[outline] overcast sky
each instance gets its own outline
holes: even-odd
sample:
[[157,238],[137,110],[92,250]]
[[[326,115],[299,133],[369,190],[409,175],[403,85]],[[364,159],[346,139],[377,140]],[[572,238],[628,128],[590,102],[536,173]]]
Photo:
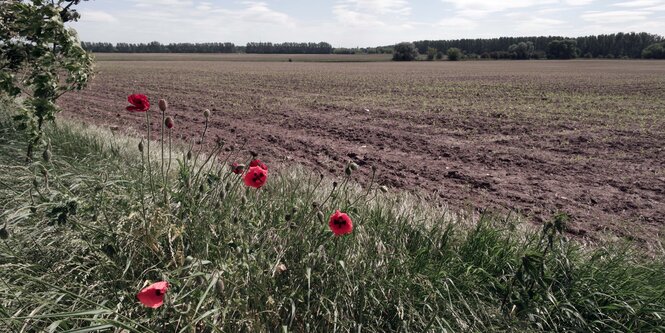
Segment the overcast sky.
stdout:
[[92,0],[79,5],[82,20],[74,24],[84,41],[124,42],[233,42],[242,46],[249,41],[287,42],[328,41],[336,47],[375,46],[392,44],[403,41],[511,36],[562,35],[571,37],[604,33],[642,31],[665,35],[665,0],[484,0],[274,0],[252,1],[222,0]]

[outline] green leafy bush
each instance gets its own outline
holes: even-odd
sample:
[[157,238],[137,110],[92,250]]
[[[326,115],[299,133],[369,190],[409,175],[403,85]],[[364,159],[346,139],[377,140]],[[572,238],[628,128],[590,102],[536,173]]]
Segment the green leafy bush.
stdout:
[[0,92],[13,98],[19,98],[23,101],[21,113],[14,118],[27,130],[29,143],[27,153],[29,158],[33,157],[34,148],[42,144],[43,129],[45,122],[53,121],[58,109],[55,103],[60,96],[69,91],[82,89],[92,74],[92,58],[81,46],[75,31],[66,27],[65,22],[77,20],[80,15],[71,8],[82,0],[69,0],[47,1],[42,0],[22,1],[10,0],[0,3],[1,22],[0,27]]

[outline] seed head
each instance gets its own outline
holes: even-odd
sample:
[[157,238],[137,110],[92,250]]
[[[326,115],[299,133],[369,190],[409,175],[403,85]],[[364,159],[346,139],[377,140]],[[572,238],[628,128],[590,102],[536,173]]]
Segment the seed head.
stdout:
[[50,162],[51,160],[51,156],[52,156],[51,152],[49,148],[48,148],[46,149],[45,149],[42,155],[44,161],[46,162]]
[[0,229],[0,239],[8,239],[9,237],[9,233],[6,228],[7,227],[2,227],[4,228]]
[[168,106],[168,104],[166,100],[162,99],[161,98],[158,102],[159,109],[163,112],[165,112],[167,110]]
[[347,176],[351,176],[353,171],[352,170],[350,166],[347,166],[345,169],[345,173]]
[[165,119],[165,125],[168,129],[172,129],[174,126],[174,122],[172,118],[173,117],[167,116]]
[[143,141],[142,139],[138,145],[138,149],[140,153],[141,151],[141,154],[144,150],[144,146]]
[[210,117],[210,111],[209,109],[205,109],[203,112],[203,115],[206,119]]
[[325,218],[324,214],[322,213],[324,212],[318,211],[317,213],[317,217],[320,222],[323,223]]
[[219,278],[216,283],[216,289],[218,293],[223,294],[225,287],[224,282],[222,278]]
[[359,165],[354,162],[350,162],[348,166],[351,170],[352,171],[356,171],[359,167]]

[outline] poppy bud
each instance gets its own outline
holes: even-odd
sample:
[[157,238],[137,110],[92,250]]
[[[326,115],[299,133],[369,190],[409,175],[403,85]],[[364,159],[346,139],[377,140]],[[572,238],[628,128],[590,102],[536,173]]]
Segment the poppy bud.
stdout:
[[381,186],[380,185],[379,190],[384,193],[388,192],[388,188],[385,186]]
[[248,201],[246,197],[246,196],[243,195],[241,198],[241,201],[243,205],[246,205]]
[[227,195],[226,190],[222,188],[220,192],[220,199],[223,200],[225,199]]
[[285,217],[285,221],[289,222],[292,218],[291,214],[286,214]]
[[351,176],[353,170],[352,170],[350,166],[347,166],[345,169],[345,173],[347,176]]
[[254,151],[250,151],[251,156],[254,158],[256,158],[258,155],[259,154]]
[[34,178],[32,183],[35,189],[39,189],[39,184],[37,178]]
[[192,154],[191,150],[187,152],[186,156],[187,160],[191,160],[192,158]]
[[335,180],[332,184],[333,189],[337,187],[338,185],[338,184]]
[[314,208],[318,208],[319,204],[318,202],[312,202],[312,207]]
[[141,151],[141,154],[144,150],[144,145],[142,140],[138,145],[138,149],[140,153]]
[[377,167],[376,166],[372,166],[371,168],[372,172],[376,172],[377,171]]
[[354,162],[350,162],[349,165],[349,167],[352,171],[356,171],[359,167],[359,165]]
[[322,213],[324,212],[318,211],[317,213],[317,217],[321,223],[323,223],[325,218],[324,214]]
[[49,148],[45,149],[42,156],[45,162],[50,162],[51,160],[51,152]]
[[9,237],[9,233],[6,228],[7,227],[2,227],[4,228],[0,229],[0,239],[8,239]]
[[158,102],[159,109],[163,112],[165,112],[167,110],[168,106],[168,104],[166,100],[162,99],[161,98]]
[[210,111],[209,109],[205,109],[203,112],[203,116],[206,118],[209,118],[210,116]]
[[172,129],[174,125],[174,123],[173,119],[169,116],[165,118],[165,125],[168,129]]

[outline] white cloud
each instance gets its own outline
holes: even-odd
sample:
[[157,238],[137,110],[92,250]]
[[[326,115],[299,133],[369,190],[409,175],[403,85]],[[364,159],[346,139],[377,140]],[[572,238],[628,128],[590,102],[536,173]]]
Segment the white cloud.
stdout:
[[387,24],[380,20],[381,19],[374,15],[352,10],[345,6],[335,6],[333,9],[333,13],[339,23],[345,26],[362,27],[381,27]]
[[652,6],[661,5],[665,4],[665,1],[659,0],[636,0],[632,1],[628,1],[614,4],[611,6],[628,8],[643,7],[647,7]]
[[502,1],[490,0],[469,0],[465,1],[453,0],[441,0],[445,3],[452,4],[457,10],[457,14],[468,17],[482,17],[493,13],[516,9],[519,9],[557,3],[559,0],[506,0]]
[[[339,0],[334,4],[332,12],[337,21],[344,26],[364,28],[395,27],[397,26],[408,29],[414,27],[407,22],[407,18],[411,13],[411,9],[407,0]],[[389,26],[388,22],[392,23]]]
[[648,18],[649,12],[641,11],[609,11],[603,12],[595,11],[593,12],[587,12],[581,15],[581,18],[587,21],[592,23],[604,25],[609,24],[628,23],[632,23],[638,21],[643,21]]
[[237,15],[237,18],[244,21],[281,25],[292,26],[294,21],[287,14],[272,10],[265,2],[245,2],[247,7],[245,9],[237,11],[230,11],[229,13],[233,15]]
[[108,13],[102,11],[90,10],[84,10],[80,12],[81,16],[81,22],[89,22],[106,23],[110,23],[117,22],[117,19],[112,15]]
[[133,0],[135,6],[140,8],[161,7],[174,7],[172,6],[181,7],[190,7],[194,5],[194,2],[191,0]]
[[404,0],[343,0],[338,2],[338,6],[350,7],[363,12],[375,13],[381,15],[390,14],[409,15],[411,12],[408,1]]
[[590,4],[594,2],[596,0],[564,0],[563,3],[570,6],[585,6]]

